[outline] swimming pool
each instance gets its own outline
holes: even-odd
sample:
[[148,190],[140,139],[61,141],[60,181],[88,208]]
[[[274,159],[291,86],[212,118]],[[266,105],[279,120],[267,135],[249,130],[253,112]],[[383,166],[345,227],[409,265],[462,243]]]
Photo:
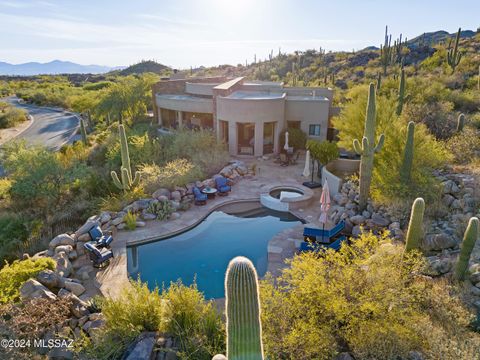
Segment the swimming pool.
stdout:
[[268,241],[277,233],[301,223],[299,219],[288,213],[275,212],[262,207],[239,214],[233,215],[220,211],[213,212],[202,222],[197,226],[179,235],[147,244],[127,248],[127,260],[129,276],[135,279],[139,276],[152,290],[157,284],[161,289],[162,285],[168,286],[172,282],[181,279],[184,284],[189,285],[195,281],[200,291],[202,291],[207,299],[220,298],[224,297],[224,276],[229,261],[236,256],[242,255],[248,257],[255,265],[259,276],[263,276],[267,270],[267,251]]

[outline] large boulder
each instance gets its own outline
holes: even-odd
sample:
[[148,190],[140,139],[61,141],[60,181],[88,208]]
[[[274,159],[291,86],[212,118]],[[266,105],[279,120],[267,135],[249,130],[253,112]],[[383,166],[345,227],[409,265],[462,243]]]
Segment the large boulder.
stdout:
[[53,250],[57,247],[63,245],[69,245],[73,247],[75,245],[75,241],[73,237],[67,234],[60,234],[50,241],[49,246],[49,250]]
[[20,291],[20,295],[23,300],[29,300],[37,298],[46,298],[54,300],[56,297],[54,293],[53,293],[47,288],[35,279],[29,279],[21,286]]
[[72,271],[73,266],[69,259],[67,254],[63,252],[60,252],[55,258],[57,263],[56,270],[59,275],[65,277],[69,277]]
[[173,191],[171,194],[171,199],[174,201],[180,202],[182,197],[181,193],[179,192],[181,191]]
[[69,291],[65,289],[61,289],[58,293],[58,297],[70,300],[70,310],[75,317],[79,319],[84,318],[82,317],[87,316],[91,313],[88,309],[88,304],[81,300],[75,295]]
[[129,347],[123,357],[126,360],[150,359],[156,341],[155,338],[155,333],[151,332],[143,333],[139,335],[136,339]]
[[439,233],[437,234],[430,234],[426,235],[423,241],[422,245],[423,249],[428,251],[435,250],[441,250],[455,247],[457,244],[455,238],[444,233]]
[[168,200],[170,197],[170,190],[169,190],[165,188],[158,188],[152,195],[152,197],[157,199],[161,196],[165,196]]
[[65,283],[65,279],[57,273],[51,270],[46,270],[41,271],[37,275],[37,280],[43,285],[50,289],[59,288],[60,288],[64,287]]
[[112,217],[110,213],[105,211],[101,213],[99,217],[99,221],[100,221],[102,225],[106,223],[111,220]]
[[85,291],[85,289],[83,285],[74,281],[68,280],[66,280],[63,287],[75,295],[78,296],[82,295]]
[[75,233],[75,237],[77,238],[82,235],[88,233],[89,230],[94,226],[99,226],[101,225],[99,221],[98,220],[98,216],[91,216],[85,223],[85,224],[80,227]]
[[71,254],[69,253],[73,251],[73,245],[59,245],[61,246],[57,246],[54,251],[55,255],[57,255],[62,252],[66,253],[67,254]]

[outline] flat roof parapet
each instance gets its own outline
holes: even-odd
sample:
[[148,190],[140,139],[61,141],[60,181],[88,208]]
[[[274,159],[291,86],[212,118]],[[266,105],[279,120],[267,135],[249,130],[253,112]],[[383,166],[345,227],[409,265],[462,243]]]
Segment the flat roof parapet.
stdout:
[[239,83],[242,83],[244,79],[244,77],[238,77],[224,83],[220,84],[213,88],[216,90],[228,90]]

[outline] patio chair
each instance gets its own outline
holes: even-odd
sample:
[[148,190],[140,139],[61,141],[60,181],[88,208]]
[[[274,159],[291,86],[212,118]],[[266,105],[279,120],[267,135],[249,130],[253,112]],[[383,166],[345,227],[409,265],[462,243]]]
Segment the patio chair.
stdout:
[[226,196],[231,191],[231,187],[228,183],[228,179],[222,176],[223,177],[219,177],[215,178],[216,187],[220,196]]
[[93,243],[88,242],[84,244],[84,246],[88,253],[91,261],[93,262],[94,267],[100,268],[101,267],[108,265],[109,262],[112,257],[113,259],[113,253],[112,251],[105,248],[100,248],[102,249],[97,248]]
[[91,228],[88,232],[88,233],[94,244],[97,248],[101,248],[105,247],[108,248],[113,240],[113,238],[111,234],[111,232],[107,235],[103,233],[100,227],[96,225]]
[[193,190],[193,192],[195,200],[195,205],[205,205],[208,197],[207,196],[207,195],[202,193],[198,187],[194,187]]

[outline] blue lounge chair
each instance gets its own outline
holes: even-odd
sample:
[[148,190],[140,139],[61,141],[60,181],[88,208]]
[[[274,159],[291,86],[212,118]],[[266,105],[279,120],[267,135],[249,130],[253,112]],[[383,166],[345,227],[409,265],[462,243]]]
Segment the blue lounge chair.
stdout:
[[341,220],[336,226],[331,229],[327,230],[322,229],[305,227],[303,234],[305,241],[315,241],[325,243],[330,243],[331,239],[335,237],[343,231],[345,227],[345,221]]
[[322,250],[333,249],[334,251],[338,251],[340,249],[343,242],[346,241],[346,237],[342,235],[333,242],[328,244],[320,243],[301,242],[300,249],[301,252],[308,251],[313,251],[317,252]]
[[93,226],[88,232],[94,244],[97,248],[109,247],[112,241],[113,241],[113,237],[110,235],[105,235],[102,231],[100,227],[101,226]]
[[202,193],[198,187],[194,187],[193,189],[193,193],[195,198],[195,205],[205,205],[208,197],[207,196],[207,195]]
[[220,196],[224,196],[229,194],[227,193],[231,191],[231,187],[228,183],[228,179],[224,177],[218,177],[216,178],[215,179],[216,187]]
[[89,256],[94,265],[94,267],[102,267],[103,265],[107,265],[110,259],[113,258],[113,253],[112,251],[105,248],[98,249],[95,245],[89,242],[88,242],[84,244],[85,249],[89,252]]

